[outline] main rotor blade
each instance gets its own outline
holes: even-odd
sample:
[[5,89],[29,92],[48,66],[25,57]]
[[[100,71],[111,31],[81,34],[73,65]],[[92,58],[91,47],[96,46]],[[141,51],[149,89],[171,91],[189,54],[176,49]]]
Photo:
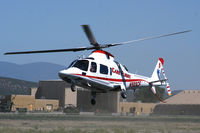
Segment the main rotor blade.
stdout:
[[29,54],[40,53],[44,53],[59,52],[65,52],[74,51],[72,52],[87,50],[96,49],[96,47],[81,47],[77,48],[65,49],[60,49],[50,50],[46,50],[32,51],[28,51],[14,52],[10,52],[4,53],[4,55],[19,54]]
[[91,44],[92,45],[95,47],[97,47],[98,50],[100,46],[97,42],[94,36],[93,35],[91,30],[90,29],[89,25],[82,25],[82,27],[87,36],[87,37]]
[[159,38],[170,36],[184,33],[189,32],[192,30],[187,30],[185,31],[177,32],[163,35],[148,37],[139,39],[123,42],[110,44],[106,44],[101,46],[101,48],[107,48],[113,46],[121,45],[131,43],[140,42],[141,41],[154,39]]
[[44,53],[59,52],[63,52],[74,51],[72,52],[87,50],[97,49],[106,48],[113,46],[115,46],[131,43],[147,40],[149,40],[159,38],[170,36],[178,34],[187,33],[185,32],[189,32],[192,30],[189,30],[178,32],[168,34],[157,36],[148,37],[140,39],[134,40],[118,43],[107,44],[101,45],[97,43],[90,30],[88,25],[83,25],[83,28],[86,33],[86,34],[88,37],[88,38],[93,46],[89,47],[69,48],[71,49],[61,49],[47,50],[31,51],[12,52],[3,53],[6,55],[15,54],[27,54],[40,53]]

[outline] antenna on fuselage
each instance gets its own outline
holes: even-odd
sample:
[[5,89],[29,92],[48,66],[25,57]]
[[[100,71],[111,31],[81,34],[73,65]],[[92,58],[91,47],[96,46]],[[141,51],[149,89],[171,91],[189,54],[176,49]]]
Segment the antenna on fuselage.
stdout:
[[83,59],[87,57],[85,55],[81,55],[77,57],[79,58],[77,59]]
[[136,70],[135,73],[136,75],[138,72],[138,70]]

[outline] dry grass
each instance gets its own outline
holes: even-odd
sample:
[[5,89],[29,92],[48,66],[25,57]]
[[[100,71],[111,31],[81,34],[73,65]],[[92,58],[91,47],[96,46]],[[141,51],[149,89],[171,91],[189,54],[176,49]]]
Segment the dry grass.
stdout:
[[[193,117],[139,117],[127,116],[123,117],[119,116],[118,117],[114,116],[68,116],[64,115],[58,116],[58,120],[56,116],[50,116],[46,115],[36,116],[29,117],[29,115],[25,115],[22,117],[17,117],[17,114],[8,117],[8,118],[0,114],[0,133],[55,133],[53,132],[62,133],[119,133],[200,133],[200,125],[199,118]],[[27,119],[29,118],[33,118],[37,116],[37,119]]]

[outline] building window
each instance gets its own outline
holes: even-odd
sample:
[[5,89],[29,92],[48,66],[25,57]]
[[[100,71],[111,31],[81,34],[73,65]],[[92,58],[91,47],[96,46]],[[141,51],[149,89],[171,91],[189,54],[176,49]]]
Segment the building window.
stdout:
[[121,106],[121,112],[125,111],[124,110],[123,106],[122,108]]
[[130,113],[135,113],[136,108],[135,107],[131,107],[129,110]]
[[141,106],[141,114],[143,112],[143,108]]
[[51,104],[46,104],[46,107],[47,111],[51,111],[53,109],[53,105]]

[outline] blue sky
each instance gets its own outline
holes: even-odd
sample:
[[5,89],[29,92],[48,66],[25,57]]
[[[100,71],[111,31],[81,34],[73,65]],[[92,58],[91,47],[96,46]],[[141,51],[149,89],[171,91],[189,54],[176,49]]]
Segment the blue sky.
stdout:
[[150,76],[159,57],[163,57],[165,61],[164,67],[172,89],[199,89],[200,61],[200,37],[200,0],[170,0],[166,1],[156,0],[125,0],[83,0],[70,1],[62,0],[31,0],[8,0],[6,1],[0,1],[0,61],[5,61],[19,64],[23,64],[35,62],[49,62],[63,65],[67,65],[76,58],[81,55],[89,55],[91,51],[60,53],[24,55],[18,55],[6,56],[2,53],[13,51],[54,49],[78,47],[90,45],[80,25],[85,24],[89,24],[98,42],[103,43],[120,42],[156,35],[191,29],[192,32],[175,36],[129,44],[122,46],[105,49],[115,55],[116,60],[127,66],[130,72]]

